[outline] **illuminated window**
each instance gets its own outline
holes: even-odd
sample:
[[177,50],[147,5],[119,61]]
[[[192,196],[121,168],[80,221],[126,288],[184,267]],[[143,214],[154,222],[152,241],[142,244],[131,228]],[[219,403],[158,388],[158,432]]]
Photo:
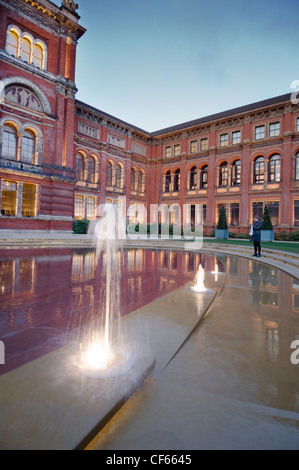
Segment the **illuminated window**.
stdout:
[[118,164],[116,167],[115,174],[115,180],[116,188],[121,189],[122,187],[122,169],[121,165]]
[[254,162],[254,167],[253,182],[258,184],[259,183],[264,183],[264,178],[265,180],[264,174],[265,168],[264,157],[260,156],[261,157],[257,157]]
[[167,193],[170,192],[171,184],[171,173],[169,169],[165,174],[164,193],[165,192]]
[[178,192],[180,189],[180,169],[176,169],[178,170],[175,170],[174,177],[174,183],[173,188],[174,192]]
[[136,191],[137,181],[137,173],[133,167],[131,170],[131,191]]
[[23,38],[21,42],[20,57],[22,60],[28,63],[30,63],[31,51],[32,48],[30,40],[27,38]]
[[74,215],[76,220],[80,220],[84,219],[84,196],[78,195],[76,195],[75,198],[75,213]]
[[1,198],[1,214],[4,215],[11,216],[15,216],[16,214],[17,209],[16,205],[17,199],[17,186],[16,182],[2,181]]
[[11,30],[9,32],[7,45],[6,49],[8,53],[16,57],[18,57],[19,45],[19,37],[17,33],[15,31]]
[[24,183],[23,185],[22,198],[22,216],[27,217],[33,217],[35,216],[36,206],[36,186],[31,184]]
[[138,185],[138,189],[139,193],[143,194],[145,191],[145,172],[142,170],[140,170],[139,174]]
[[190,171],[189,180],[189,189],[191,190],[196,189],[197,185],[197,170],[196,166],[193,166]]
[[241,161],[239,160],[235,160],[232,165],[231,180],[231,186],[239,186],[241,183]]
[[279,202],[277,201],[273,201],[275,202],[269,201],[271,202],[267,202],[268,207],[271,220],[273,226],[278,226],[279,220]]
[[208,185],[208,165],[203,165],[202,169],[201,167],[200,180],[200,189],[207,189]]
[[271,157],[269,161],[268,172],[268,180],[270,183],[273,182],[280,182],[280,172],[281,166],[280,159],[280,155],[276,154],[272,156]]
[[35,146],[36,148],[35,141],[35,136],[33,132],[31,131],[25,131],[22,139],[22,143],[21,160],[24,162],[30,163],[30,164],[34,163],[35,159]]
[[263,206],[263,202],[253,202],[252,205],[252,216],[255,217],[259,217],[262,221],[263,217],[263,212],[264,208]]
[[86,206],[86,218],[89,220],[93,220],[95,217],[96,202],[96,198],[92,197],[87,197]]
[[37,44],[36,44],[33,50],[32,64],[41,69],[43,68],[43,49],[41,45]]
[[219,187],[223,187],[228,185],[228,171],[227,162],[224,162],[220,164],[219,169]]
[[15,160],[17,155],[16,156],[17,150],[17,132],[15,128],[11,125],[10,124],[6,124],[4,125],[3,134],[3,139],[2,156],[5,158]]

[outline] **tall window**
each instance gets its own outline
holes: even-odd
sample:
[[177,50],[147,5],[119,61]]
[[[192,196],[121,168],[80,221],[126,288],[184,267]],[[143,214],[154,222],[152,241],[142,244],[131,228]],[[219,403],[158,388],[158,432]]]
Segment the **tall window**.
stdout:
[[197,185],[197,170],[196,166],[193,166],[190,171],[189,178],[189,189],[191,190],[196,189]]
[[2,156],[7,159],[12,159],[12,160],[16,159],[17,151],[17,132],[15,128],[11,125],[10,124],[6,124],[4,125],[3,134],[3,141]]
[[95,197],[87,197],[86,204],[86,216],[87,220],[93,220],[95,217],[96,199]]
[[254,167],[253,182],[256,183],[264,183],[264,172],[265,168],[264,157],[260,156],[261,157],[257,157],[254,162]]
[[28,63],[32,62],[31,61],[31,52],[32,46],[30,41],[28,38],[24,37],[21,42],[20,54],[20,58],[24,61]]
[[131,186],[131,191],[136,191],[136,185],[137,187],[136,180],[137,173],[133,167],[131,170],[131,181],[130,188]]
[[35,216],[36,208],[36,186],[32,184],[23,183],[22,204],[22,216],[27,217],[33,217]]
[[269,136],[272,137],[280,135],[280,122],[274,122],[276,123],[271,123],[269,126]]
[[33,51],[32,64],[41,69],[43,68],[43,49],[41,45],[37,44],[36,44]]
[[180,144],[176,144],[175,146],[174,144],[174,156],[179,156],[181,153],[181,146]]
[[239,160],[235,160],[232,165],[231,180],[231,186],[239,186],[241,183],[241,161]]
[[195,141],[191,141],[190,144],[190,153],[194,153],[197,152],[198,148],[198,143],[196,139]]
[[180,189],[180,169],[176,169],[178,170],[175,170],[174,177],[174,181],[173,190],[174,192],[178,192]]
[[228,185],[228,171],[227,162],[222,162],[219,167],[219,187],[224,187]]
[[279,222],[279,202],[277,201],[273,201],[275,202],[269,201],[271,202],[267,202],[268,207],[271,220],[273,226],[277,226]]
[[142,170],[139,171],[138,180],[138,192],[142,194],[145,193],[145,172]]
[[76,195],[75,198],[75,211],[74,215],[76,220],[80,220],[84,219],[84,196],[78,195]]
[[121,165],[118,164],[116,167],[115,174],[116,188],[121,189],[122,187],[122,169]]
[[263,202],[253,202],[252,205],[252,217],[258,216],[261,220],[263,217]]
[[96,163],[94,158],[90,156],[87,161],[87,181],[91,183],[95,183],[96,181]]
[[295,160],[295,180],[299,181],[299,151],[296,155]]
[[113,166],[112,168],[112,163],[108,161],[106,165],[106,186],[112,187],[112,172]]
[[1,197],[1,214],[3,215],[10,216],[14,216],[16,215],[17,207],[16,208],[17,202],[17,186],[16,182],[2,181]]
[[204,138],[200,140],[200,149],[201,151],[205,151],[208,150],[208,138]]
[[227,133],[225,134],[220,135],[220,147],[224,147],[228,146],[229,142],[229,136]]
[[295,200],[294,203],[294,225],[295,227],[299,227],[299,200]]
[[172,154],[172,150],[171,146],[167,146],[166,148],[165,146],[165,152],[164,154],[165,158],[171,158]]
[[255,140],[260,140],[265,138],[265,126],[263,125],[261,126],[257,126],[255,129]]
[[230,206],[230,224],[234,226],[240,225],[239,224],[239,203],[231,203]]
[[171,173],[169,169],[165,174],[164,193],[165,192],[167,193],[170,192],[171,186]]
[[237,144],[241,142],[241,131],[234,131],[236,132],[232,132],[232,144]]
[[200,178],[200,189],[207,189],[208,185],[208,165],[203,165],[201,169]]
[[36,144],[35,146],[36,139],[35,135],[32,131],[28,130],[23,133],[24,134],[22,138],[22,143],[21,160],[24,162],[29,163],[31,164],[35,162],[35,152]]
[[276,154],[272,156],[271,157],[269,161],[268,172],[268,179],[269,183],[274,182],[280,182],[280,170],[281,166],[280,159],[280,155]]
[[9,32],[7,45],[6,49],[8,53],[16,57],[18,56],[19,50],[19,37],[17,33],[15,31],[11,30]]
[[76,179],[79,181],[84,181],[84,159],[83,155],[78,153],[76,156]]

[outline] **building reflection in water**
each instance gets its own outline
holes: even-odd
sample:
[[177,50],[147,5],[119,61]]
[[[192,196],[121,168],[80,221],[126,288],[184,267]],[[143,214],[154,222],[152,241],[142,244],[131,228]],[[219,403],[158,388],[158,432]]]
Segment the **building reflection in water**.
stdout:
[[[101,306],[105,289],[106,260],[103,254],[97,262],[94,250],[80,249],[47,250],[10,250],[0,255],[0,339],[6,344],[7,364],[0,372],[3,373],[56,348],[73,338],[77,330],[101,314]],[[272,367],[287,368],[292,375],[294,370],[299,371],[290,361],[290,343],[299,336],[299,282],[283,272],[253,260],[218,255],[166,250],[126,249],[119,253],[117,263],[121,268],[119,292],[123,315],[135,310],[157,298],[193,280],[200,263],[207,271],[214,272],[217,265],[219,273],[224,272],[234,285],[228,306],[240,301],[240,293],[251,314],[242,319],[242,328],[252,332],[259,361]],[[227,312],[223,312],[223,322],[229,322]]]

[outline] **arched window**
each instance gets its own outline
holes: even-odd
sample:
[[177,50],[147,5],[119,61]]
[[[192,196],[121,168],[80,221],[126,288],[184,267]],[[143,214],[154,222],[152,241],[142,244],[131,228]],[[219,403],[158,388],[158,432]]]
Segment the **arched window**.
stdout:
[[106,186],[112,186],[112,164],[109,160],[106,165]]
[[145,172],[142,170],[139,171],[138,188],[138,192],[140,193],[144,193],[145,191]]
[[201,169],[200,180],[200,189],[207,189],[208,185],[208,165],[203,165]]
[[32,64],[41,69],[43,68],[43,55],[44,51],[42,46],[39,44],[35,44],[33,51]]
[[76,156],[76,179],[79,181],[84,181],[84,158],[82,154],[78,153]]
[[136,178],[137,174],[135,169],[133,168],[131,168],[131,181],[130,183],[131,191],[136,191]]
[[189,180],[189,189],[191,190],[196,189],[197,185],[197,170],[196,166],[194,166],[190,169]]
[[121,189],[122,187],[122,168],[120,164],[119,163],[116,167],[115,174],[115,182],[116,188]]
[[299,180],[299,153],[298,151],[295,157],[295,180]]
[[31,62],[31,53],[32,45],[30,41],[27,37],[23,37],[22,42],[21,40],[20,57],[21,59],[26,62],[29,63]]
[[180,189],[180,169],[176,169],[178,170],[175,170],[174,175],[174,181],[173,190],[174,192],[178,192]]
[[269,160],[268,171],[268,182],[271,183],[276,182],[280,182],[280,173],[281,166],[280,157],[279,153],[274,155],[273,154]]
[[224,187],[228,185],[228,171],[227,162],[222,162],[219,167],[219,187]]
[[171,184],[171,173],[169,169],[165,174],[165,178],[164,191],[166,193],[170,192]]
[[30,130],[26,130],[22,138],[21,160],[27,163],[34,164],[35,162],[36,141],[36,137],[34,133]]
[[91,183],[95,183],[96,181],[96,164],[95,159],[91,156],[90,156],[87,161],[87,181]]
[[239,160],[237,160],[233,162],[231,172],[231,186],[239,186],[241,183],[241,161]]
[[264,183],[264,172],[265,168],[264,157],[260,156],[261,157],[257,157],[254,162],[253,181],[255,183]]
[[9,124],[5,124],[3,130],[3,138],[2,157],[8,159],[15,160],[17,157],[17,131],[13,126]]
[[16,57],[18,57],[19,53],[19,36],[15,31],[11,29],[8,34],[8,39],[6,49],[8,53]]

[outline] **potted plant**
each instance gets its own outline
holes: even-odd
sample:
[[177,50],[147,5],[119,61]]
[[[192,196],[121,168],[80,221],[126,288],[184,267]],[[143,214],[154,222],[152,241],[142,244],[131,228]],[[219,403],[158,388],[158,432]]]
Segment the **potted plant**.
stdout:
[[229,234],[227,220],[225,207],[224,206],[220,208],[219,215],[219,219],[215,232],[215,238],[218,238],[225,239],[229,238]]
[[264,210],[263,219],[263,223],[261,231],[261,241],[273,241],[274,239],[274,232],[268,207],[266,203]]

